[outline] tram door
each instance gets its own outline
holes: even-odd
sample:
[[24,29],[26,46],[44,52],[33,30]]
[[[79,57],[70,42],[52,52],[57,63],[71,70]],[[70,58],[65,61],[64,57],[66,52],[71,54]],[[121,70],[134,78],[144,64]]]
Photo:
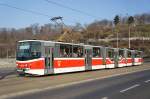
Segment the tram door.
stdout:
[[117,50],[113,48],[107,48],[106,51],[106,68],[113,68],[117,67],[117,60],[116,62],[117,58]]
[[119,49],[115,48],[117,49],[114,49],[114,66],[115,68],[118,67],[119,61],[118,63],[119,59]]
[[85,50],[85,70],[92,70],[92,48],[88,47],[86,47]]
[[45,49],[45,74],[49,74],[53,72],[53,48],[49,46],[46,46]]
[[134,65],[134,61],[135,57],[134,58],[135,54],[135,50],[131,50],[131,55],[132,61],[132,65]]

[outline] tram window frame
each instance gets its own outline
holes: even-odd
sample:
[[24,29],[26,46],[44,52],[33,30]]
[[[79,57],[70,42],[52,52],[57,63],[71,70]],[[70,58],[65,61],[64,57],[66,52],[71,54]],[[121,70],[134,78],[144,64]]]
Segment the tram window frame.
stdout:
[[124,57],[124,50],[119,50],[119,57]]
[[142,52],[140,52],[136,51],[135,54],[135,58],[141,58],[142,54]]
[[132,57],[132,52],[130,51],[127,52],[127,57],[130,58]]
[[[114,59],[114,54],[115,56],[114,49],[108,49],[107,52],[107,57],[112,58],[110,59]],[[111,55],[110,56],[110,54],[111,54]]]
[[[93,57],[102,57],[101,52],[101,48],[97,47],[93,47]],[[98,51],[98,52],[97,53],[97,51]]]
[[59,54],[60,50],[60,44],[55,44],[54,51],[54,57],[60,57],[60,52]]
[[[17,53],[18,51],[16,58],[17,56],[17,60],[26,61],[26,60],[37,59],[41,57],[42,55],[42,53],[41,42],[29,41],[25,42],[19,42],[17,46]],[[25,54],[25,49],[27,52],[26,52],[27,54],[28,55],[24,56]],[[22,54],[24,54],[24,55],[21,55],[21,51],[22,49]]]
[[60,44],[55,46],[57,51],[54,52],[58,54],[56,55],[57,57],[66,58],[79,58],[85,56],[83,54],[85,53],[83,52],[84,50],[83,46],[79,45],[65,44]]
[[72,45],[70,44],[60,44],[59,55],[59,57],[72,57]]
[[83,56],[84,51],[83,53],[84,49],[83,51],[83,46],[77,45],[73,45],[72,49],[73,49],[72,57],[75,58],[83,57],[84,55]]

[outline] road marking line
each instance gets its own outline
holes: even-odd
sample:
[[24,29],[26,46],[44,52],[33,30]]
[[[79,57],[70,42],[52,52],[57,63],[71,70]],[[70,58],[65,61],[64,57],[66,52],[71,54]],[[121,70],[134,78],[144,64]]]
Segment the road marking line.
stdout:
[[147,80],[143,82],[148,83],[150,82],[150,80]]
[[142,70],[137,70],[129,72],[122,73],[118,74],[111,75],[100,77],[90,79],[78,81],[68,83],[62,84],[51,86],[44,88],[40,88],[39,90],[39,88],[28,90],[23,91],[19,92],[12,93],[8,94],[0,95],[0,99],[13,98],[11,97],[20,96],[22,95],[34,93],[47,90],[50,90],[63,87],[69,86],[82,83],[93,81],[102,79],[106,78],[119,76],[122,75],[129,74],[137,72],[145,71],[146,70],[150,70],[150,69],[144,69]]
[[137,87],[141,85],[140,84],[136,84],[132,86],[120,91],[122,93],[126,92],[127,91]]
[[100,99],[108,99],[108,97],[103,97]]

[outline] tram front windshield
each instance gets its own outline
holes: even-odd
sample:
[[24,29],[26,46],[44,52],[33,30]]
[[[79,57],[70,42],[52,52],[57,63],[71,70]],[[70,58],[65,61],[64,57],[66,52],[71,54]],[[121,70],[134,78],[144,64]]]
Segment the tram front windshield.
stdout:
[[30,41],[28,42],[19,42],[18,46],[17,47],[17,60],[22,61],[31,60],[32,59],[36,59],[41,57],[41,43],[39,42]]

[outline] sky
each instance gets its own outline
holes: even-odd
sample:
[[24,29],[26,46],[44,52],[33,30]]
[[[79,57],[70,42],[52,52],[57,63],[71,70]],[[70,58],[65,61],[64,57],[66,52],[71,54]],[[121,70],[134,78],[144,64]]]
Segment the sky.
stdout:
[[[53,23],[50,19],[57,16],[62,16],[63,18],[63,22],[67,25],[75,25],[76,23],[87,24],[88,24],[96,20],[100,20],[104,19],[113,20],[114,16],[116,15],[123,16],[139,14],[146,13],[150,13],[150,0],[48,0],[50,1],[58,3],[56,4],[61,4],[61,6],[44,0],[0,0],[0,28],[6,27],[9,28],[21,28],[29,26],[32,24],[38,23],[40,25],[48,24],[49,23]],[[19,10],[14,7],[21,9],[29,10],[27,11]],[[68,8],[61,7],[63,6],[68,7]],[[8,5],[10,6],[12,7],[8,7]],[[33,11],[34,13],[30,12]]]

